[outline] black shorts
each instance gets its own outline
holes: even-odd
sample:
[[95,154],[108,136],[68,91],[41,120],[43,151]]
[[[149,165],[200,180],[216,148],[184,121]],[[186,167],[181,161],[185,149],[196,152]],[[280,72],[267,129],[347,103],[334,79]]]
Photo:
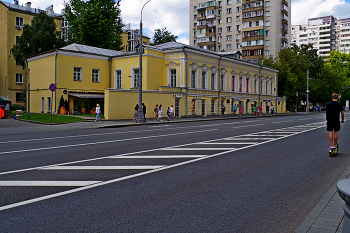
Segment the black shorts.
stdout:
[[336,131],[340,131],[340,122],[338,121],[327,121],[327,131],[334,131],[332,130]]

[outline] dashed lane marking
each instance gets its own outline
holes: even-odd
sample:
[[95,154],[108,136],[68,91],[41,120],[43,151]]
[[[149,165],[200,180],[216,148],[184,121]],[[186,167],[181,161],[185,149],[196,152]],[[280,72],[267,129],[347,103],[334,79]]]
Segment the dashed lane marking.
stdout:
[[75,187],[91,185],[97,183],[102,182],[100,181],[0,181],[0,186],[14,186],[12,187],[19,186],[56,186],[60,187],[69,186],[77,186]]
[[159,166],[53,166],[49,167],[41,168],[41,170],[143,170],[158,169],[163,167],[167,165],[161,165]]

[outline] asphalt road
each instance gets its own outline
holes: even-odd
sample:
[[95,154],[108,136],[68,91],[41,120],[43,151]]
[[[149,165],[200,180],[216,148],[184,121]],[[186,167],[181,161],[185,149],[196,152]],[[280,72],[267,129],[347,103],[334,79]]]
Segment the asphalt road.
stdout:
[[340,154],[331,158],[328,154],[328,134],[325,129],[325,114],[320,114],[282,116],[244,119],[233,119],[175,124],[149,125],[120,128],[42,131],[23,134],[12,133],[0,135],[0,232],[293,232],[323,196],[350,165],[350,150],[348,142],[350,125],[346,120],[339,134]]

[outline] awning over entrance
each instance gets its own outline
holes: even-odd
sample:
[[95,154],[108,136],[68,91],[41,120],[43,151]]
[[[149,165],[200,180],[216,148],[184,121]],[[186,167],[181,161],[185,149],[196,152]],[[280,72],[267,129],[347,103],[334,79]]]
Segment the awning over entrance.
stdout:
[[70,93],[67,95],[71,96],[86,99],[84,98],[91,99],[103,99],[105,98],[104,95],[92,94],[70,94]]

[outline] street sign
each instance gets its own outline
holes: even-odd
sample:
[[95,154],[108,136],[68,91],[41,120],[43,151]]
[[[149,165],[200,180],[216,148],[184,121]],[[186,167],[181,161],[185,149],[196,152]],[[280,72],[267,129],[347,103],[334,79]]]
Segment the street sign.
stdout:
[[49,88],[51,92],[55,92],[57,88],[56,84],[52,83],[51,83],[49,87]]

